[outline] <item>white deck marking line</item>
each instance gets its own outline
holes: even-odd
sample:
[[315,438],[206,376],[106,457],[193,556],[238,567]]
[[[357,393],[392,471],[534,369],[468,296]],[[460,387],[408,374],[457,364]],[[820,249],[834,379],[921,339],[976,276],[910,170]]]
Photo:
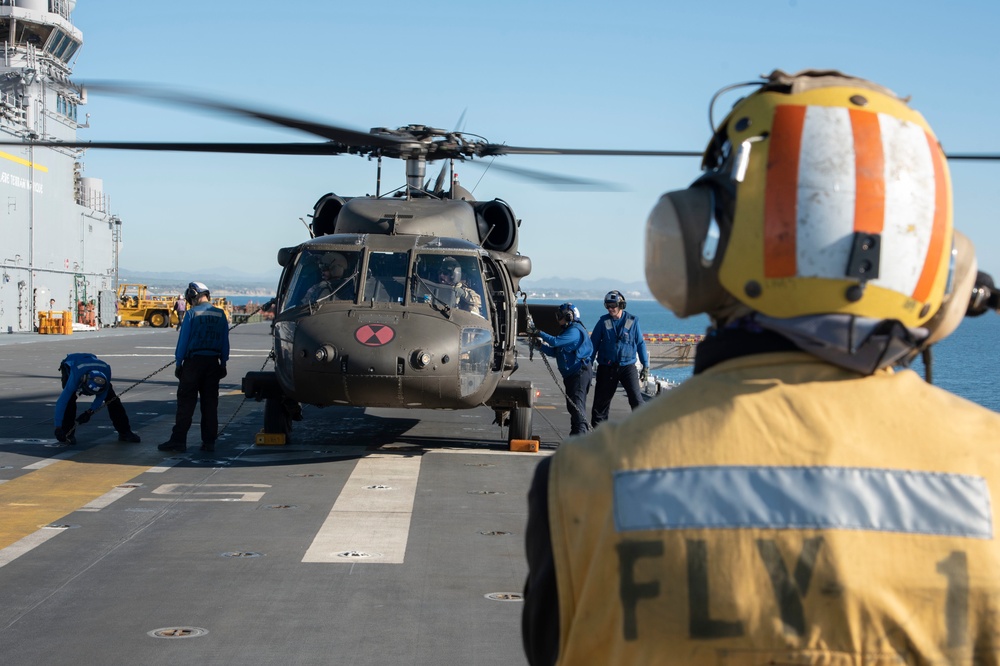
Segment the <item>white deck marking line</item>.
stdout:
[[15,560],[50,539],[65,531],[61,529],[43,528],[21,539],[7,547],[0,550],[0,568]]
[[61,460],[69,459],[79,454],[84,449],[76,449],[78,450],[64,451],[54,455],[51,457],[23,467],[24,470],[35,470],[42,469]]
[[[366,563],[403,564],[421,462],[421,456],[373,454],[359,461],[326,519],[301,562],[360,564]],[[339,552],[367,553],[373,557],[338,557]],[[369,489],[370,486],[388,486],[384,489]]]
[[136,489],[136,487],[116,487],[80,508],[77,511],[95,512],[107,507],[115,501],[121,498]]

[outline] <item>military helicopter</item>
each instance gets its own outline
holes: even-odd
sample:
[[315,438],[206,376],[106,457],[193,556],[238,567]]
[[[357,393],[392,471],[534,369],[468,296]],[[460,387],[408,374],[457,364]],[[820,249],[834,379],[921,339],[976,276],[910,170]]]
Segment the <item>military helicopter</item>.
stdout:
[[[505,155],[565,155],[703,157],[703,151],[532,148],[491,143],[475,135],[414,124],[395,129],[375,128],[367,132],[242,107],[197,96],[136,84],[87,84],[88,90],[146,98],[245,117],[314,135],[327,141],[291,143],[65,142],[27,141],[8,145],[135,150],[298,155],[355,155],[378,160],[377,188],[375,196],[322,195],[312,208],[309,240],[276,253],[282,272],[274,301],[273,346],[275,371],[247,373],[241,384],[246,396],[265,401],[264,433],[287,435],[293,422],[302,418],[301,405],[446,409],[493,408],[497,424],[508,426],[507,440],[531,438],[534,389],[529,382],[512,378],[518,366],[517,336],[526,330],[527,312],[519,282],[531,272],[531,259],[517,252],[520,221],[503,199],[476,201],[454,176],[453,162]],[[494,164],[490,167],[549,184],[598,185],[593,181]],[[405,161],[406,185],[385,194],[380,191],[383,158]],[[543,330],[556,321],[545,313],[556,306],[532,305],[531,310]],[[445,161],[433,185],[426,177],[427,162]],[[997,159],[992,155],[950,155],[954,159]]]
[[[476,201],[454,176],[454,162],[510,154],[701,156],[701,151],[594,150],[529,148],[490,143],[475,135],[414,124],[395,129],[377,128],[364,132],[241,107],[184,93],[131,84],[90,83],[87,91],[139,97],[246,117],[321,137],[327,141],[306,143],[27,142],[23,145],[163,151],[311,155],[355,155],[378,160],[375,196],[344,196],[330,192],[318,198],[311,215],[310,239],[276,253],[282,271],[274,303],[273,339],[274,371],[250,372],[241,383],[246,396],[265,401],[264,433],[287,435],[294,420],[302,419],[301,405],[449,409],[492,407],[509,440],[531,439],[533,392],[530,382],[513,378],[518,365],[517,335],[525,330],[526,314],[518,282],[532,271],[530,258],[518,253],[519,220],[503,199]],[[598,182],[494,164],[493,168],[545,183],[593,186]],[[405,161],[405,185],[391,192],[381,193],[383,158]],[[549,306],[531,306],[542,329],[556,323]],[[433,184],[427,177],[427,162],[444,162]]]

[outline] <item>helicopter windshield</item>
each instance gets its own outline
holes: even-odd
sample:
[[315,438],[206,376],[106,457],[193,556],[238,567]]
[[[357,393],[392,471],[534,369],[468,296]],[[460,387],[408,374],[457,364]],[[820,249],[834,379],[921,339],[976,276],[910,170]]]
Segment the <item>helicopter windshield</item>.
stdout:
[[288,288],[287,295],[282,304],[282,311],[295,307],[329,301],[354,301],[357,293],[357,269],[360,253],[356,251],[333,251],[311,250],[303,252],[298,256],[296,266]]
[[414,269],[414,278],[411,283],[412,287],[411,301],[416,302],[434,303],[448,308],[455,307],[485,318],[483,286],[482,274],[476,257],[458,254],[422,253],[417,255]]
[[363,302],[381,302],[402,303],[405,293],[405,284],[409,260],[409,256],[407,252],[374,251],[369,253],[367,270],[364,289]]

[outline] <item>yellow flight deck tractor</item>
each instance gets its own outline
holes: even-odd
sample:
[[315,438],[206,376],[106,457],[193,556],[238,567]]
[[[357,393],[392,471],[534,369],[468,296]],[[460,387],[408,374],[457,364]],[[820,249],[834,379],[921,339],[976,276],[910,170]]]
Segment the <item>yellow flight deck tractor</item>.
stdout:
[[[141,326],[146,325],[157,328],[178,325],[178,315],[174,307],[180,295],[151,295],[146,284],[120,284],[117,291],[118,311],[122,326]],[[226,298],[212,298],[212,304],[226,311],[227,319],[231,314],[231,307]]]
[[121,321],[121,325],[130,326],[138,326],[147,325],[158,328],[176,325],[177,317],[174,307],[179,295],[150,295],[147,286],[142,284],[120,284],[117,291],[118,305],[118,311]]

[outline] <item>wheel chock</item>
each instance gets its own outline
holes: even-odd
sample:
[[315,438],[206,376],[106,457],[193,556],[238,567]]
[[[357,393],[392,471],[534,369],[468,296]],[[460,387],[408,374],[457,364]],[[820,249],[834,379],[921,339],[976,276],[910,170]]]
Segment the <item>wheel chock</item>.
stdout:
[[282,446],[286,444],[286,435],[278,433],[267,433],[261,431],[256,434],[255,443],[256,446]]
[[509,440],[509,450],[515,452],[538,452],[540,440],[538,439],[529,439],[525,440],[515,439]]

